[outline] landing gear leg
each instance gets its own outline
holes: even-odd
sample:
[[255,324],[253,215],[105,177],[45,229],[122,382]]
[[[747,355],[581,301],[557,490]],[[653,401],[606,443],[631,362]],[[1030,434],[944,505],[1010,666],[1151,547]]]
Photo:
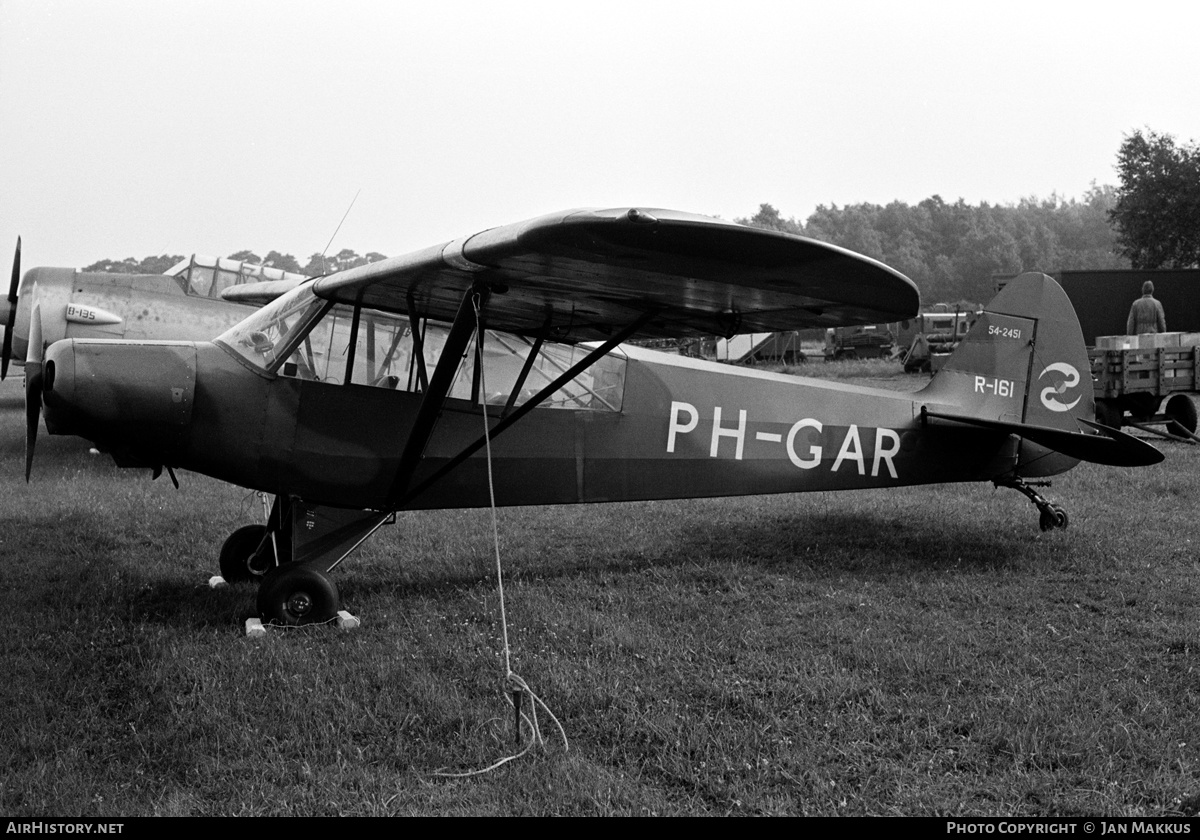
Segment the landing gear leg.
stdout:
[[1048,531],[1057,528],[1066,528],[1069,522],[1066,510],[1059,505],[1050,502],[1034,489],[1035,486],[1049,486],[1050,482],[1027,482],[1016,476],[1009,478],[997,479],[993,482],[996,487],[1008,487],[1016,490],[1026,496],[1037,508],[1040,514],[1039,525],[1042,531]]
[[337,587],[329,573],[381,526],[395,522],[395,513],[327,508],[306,502],[299,497],[275,496],[267,513],[265,525],[244,526],[232,535],[222,550],[221,567],[226,580],[243,579],[261,580],[256,602],[262,623],[292,626],[338,620],[338,626],[345,630],[357,626],[357,619],[342,610]]

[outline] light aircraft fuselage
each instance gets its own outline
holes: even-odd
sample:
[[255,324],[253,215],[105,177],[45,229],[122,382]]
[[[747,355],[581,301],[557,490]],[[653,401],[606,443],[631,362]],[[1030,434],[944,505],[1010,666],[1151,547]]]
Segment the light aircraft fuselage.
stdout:
[[[882,487],[935,482],[988,480],[1016,469],[1025,477],[1049,475],[1072,467],[1077,461],[1026,443],[1023,448],[1004,431],[965,427],[929,429],[921,409],[951,411],[986,402],[1017,417],[1025,412],[1025,370],[1006,376],[971,374],[953,394],[941,388],[907,394],[724,365],[623,345],[591,366],[591,379],[609,378],[602,388],[580,383],[531,411],[492,443],[497,502],[506,505],[617,501]],[[423,393],[387,385],[346,384],[268,372],[253,353],[234,350],[255,329],[244,329],[215,342],[121,343],[81,340],[54,345],[47,356],[46,412],[51,433],[87,435],[127,464],[168,464],[269,493],[287,492],[311,502],[339,507],[385,509],[399,497],[393,492],[405,444],[411,435]],[[418,486],[483,432],[482,399],[448,397],[420,462],[404,489]],[[477,453],[405,505],[417,508],[464,507],[488,504],[485,460]],[[489,423],[502,417],[513,376],[533,348],[513,337],[488,333],[484,345],[518,348],[527,354],[484,353]],[[401,321],[391,323],[401,340],[361,378],[379,379],[381,369],[413,381],[411,337]],[[475,377],[470,354],[457,374],[463,392]],[[1087,390],[1077,375],[1071,385],[1082,398]],[[1070,377],[1051,371],[1056,387]]]

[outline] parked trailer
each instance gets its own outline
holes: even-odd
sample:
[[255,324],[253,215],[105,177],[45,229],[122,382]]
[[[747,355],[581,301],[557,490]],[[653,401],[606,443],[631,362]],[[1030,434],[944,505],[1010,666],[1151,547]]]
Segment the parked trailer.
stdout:
[[1200,333],[1167,333],[1155,335],[1099,337],[1095,348],[1089,348],[1097,416],[1100,422],[1115,428],[1130,426],[1169,438],[1183,438],[1197,443],[1197,409],[1190,394],[1196,394],[1200,373]]
[[[1131,426],[1166,437],[1197,442],[1197,409],[1193,397],[1200,389],[1197,357],[1200,331],[1200,269],[1122,270],[1070,270],[1053,273],[1072,303],[1089,348],[1098,420],[1114,427]],[[1168,327],[1186,331],[1137,336],[1117,335],[1126,328],[1131,303],[1140,296],[1143,282],[1153,281],[1156,297],[1164,306]],[[996,276],[997,290],[1010,278]]]

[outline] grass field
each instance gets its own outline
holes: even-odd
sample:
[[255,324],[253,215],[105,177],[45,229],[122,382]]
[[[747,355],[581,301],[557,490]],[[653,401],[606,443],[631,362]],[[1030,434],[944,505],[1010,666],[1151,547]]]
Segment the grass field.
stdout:
[[569,750],[542,714],[547,747],[485,774],[459,779],[437,773],[482,768],[513,752],[512,714],[504,699],[498,608],[487,511],[405,513],[336,574],[346,606],[364,621],[355,632],[310,627],[248,640],[241,624],[254,611],[252,587],[207,588],[223,537],[259,513],[253,496],[199,476],[181,473],[182,489],[116,468],[80,441],[40,436],[32,484],[24,484],[20,376],[0,388],[3,526],[0,532],[0,813],[12,816],[61,815],[397,814],[1140,815],[1196,814],[1200,799],[1197,473],[1200,448],[1164,443],[1166,463],[1140,471],[1082,466],[1057,480],[1047,495],[1070,510],[1071,528],[1042,534],[1034,508],[1016,493],[981,485],[716,500],[501,510],[500,526],[513,666],[563,723]]

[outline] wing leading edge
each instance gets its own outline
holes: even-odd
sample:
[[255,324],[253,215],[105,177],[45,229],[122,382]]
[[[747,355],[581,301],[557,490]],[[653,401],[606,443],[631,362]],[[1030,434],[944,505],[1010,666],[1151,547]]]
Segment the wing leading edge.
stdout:
[[649,313],[654,314],[638,334],[650,337],[686,337],[888,322],[914,316],[920,300],[914,283],[883,264],[835,246],[802,237],[674,211],[626,209],[575,210],[492,229],[438,246],[317,279],[314,289],[320,297],[450,322],[467,291],[478,281],[493,290],[486,310],[490,328],[529,335],[549,333],[559,341],[601,340]]

